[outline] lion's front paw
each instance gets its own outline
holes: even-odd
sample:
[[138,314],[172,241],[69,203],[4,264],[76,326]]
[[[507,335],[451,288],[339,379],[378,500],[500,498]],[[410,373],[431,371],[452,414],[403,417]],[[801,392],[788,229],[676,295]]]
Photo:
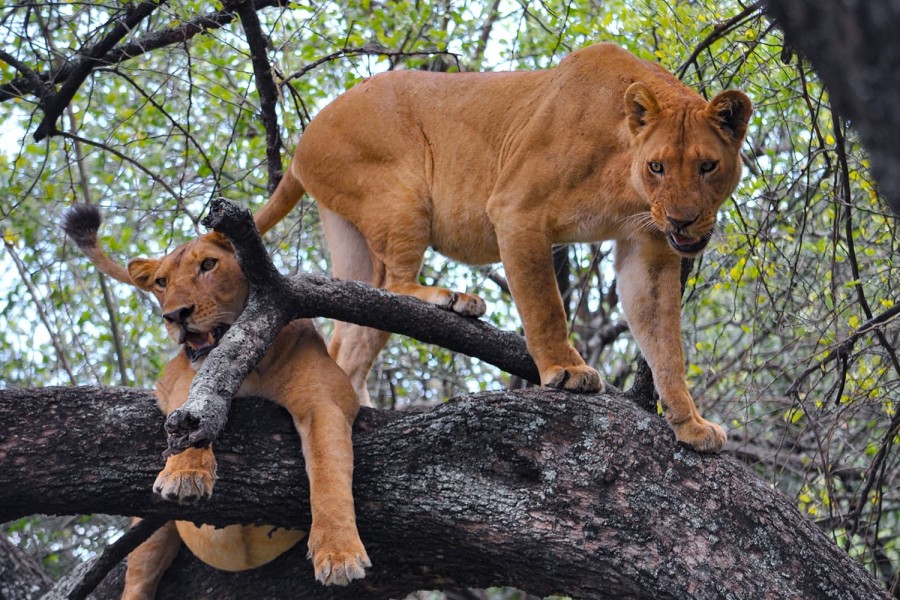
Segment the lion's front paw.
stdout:
[[678,441],[688,444],[698,452],[707,453],[720,453],[727,439],[724,429],[718,425],[699,417],[698,420],[689,420],[673,426]]
[[346,536],[348,540],[344,541],[336,540],[338,536],[321,534],[314,525],[310,533],[309,546],[309,556],[312,560],[316,579],[324,585],[336,585],[343,586],[349,584],[353,580],[365,577],[365,569],[371,566],[371,562],[362,543],[355,531]]
[[565,367],[555,366],[548,369],[542,374],[543,386],[561,389],[584,393],[602,393],[605,386],[596,370],[586,365]]
[[211,449],[190,448],[179,454],[168,457],[165,468],[158,475],[153,485],[153,491],[167,500],[177,502],[181,504],[192,503],[211,496],[216,474],[216,461]]

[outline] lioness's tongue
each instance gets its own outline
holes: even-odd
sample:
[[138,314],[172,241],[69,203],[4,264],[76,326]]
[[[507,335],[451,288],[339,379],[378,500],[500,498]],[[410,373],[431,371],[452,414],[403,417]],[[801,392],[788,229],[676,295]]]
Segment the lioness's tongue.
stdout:
[[211,346],[216,342],[211,332],[188,332],[185,338],[185,343],[193,349],[198,350]]
[[681,235],[677,233],[673,233],[672,236],[676,243],[683,246],[696,244],[699,241],[695,238],[690,237]]

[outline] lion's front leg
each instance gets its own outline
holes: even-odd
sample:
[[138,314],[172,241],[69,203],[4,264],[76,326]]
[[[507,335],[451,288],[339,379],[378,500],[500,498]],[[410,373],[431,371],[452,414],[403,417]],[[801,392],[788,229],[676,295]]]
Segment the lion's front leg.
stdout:
[[552,244],[543,232],[536,230],[527,230],[520,227],[498,226],[497,231],[501,257],[516,307],[522,320],[528,349],[539,370],[542,385],[579,392],[601,392],[604,386],[598,372],[587,364],[569,342],[567,320],[552,265]]
[[326,585],[348,585],[352,580],[365,577],[365,570],[371,563],[357,531],[352,493],[353,451],[351,439],[351,425],[338,407],[326,401],[319,403],[299,419],[295,418],[296,427],[300,433],[310,486],[310,504],[312,519],[308,543],[309,557],[313,563],[316,579]]
[[[211,446],[204,448],[190,448],[178,454],[169,456],[164,467],[157,477],[153,485],[153,491],[166,499],[180,503],[192,503],[211,496],[216,477],[217,463]],[[156,395],[160,409],[167,416],[186,403],[194,373],[184,353],[180,353],[165,368],[163,375],[156,385]]]
[[674,430],[678,440],[701,452],[718,453],[724,446],[726,435],[720,426],[701,417],[689,392],[685,377],[680,320],[680,259],[662,242],[646,238],[638,241],[618,241],[616,252],[616,265],[618,290],[630,329],[652,371],[655,385],[666,412],[666,417]]

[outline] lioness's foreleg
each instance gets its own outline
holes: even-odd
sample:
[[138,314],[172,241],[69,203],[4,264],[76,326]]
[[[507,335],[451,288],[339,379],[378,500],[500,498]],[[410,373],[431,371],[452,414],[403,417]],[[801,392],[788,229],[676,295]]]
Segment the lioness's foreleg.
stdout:
[[[153,484],[153,491],[168,500],[180,503],[191,503],[211,496],[216,477],[217,463],[212,447],[190,448],[178,454],[169,456],[164,467]],[[192,368],[182,369],[167,368],[156,387],[158,403],[162,412],[166,415],[181,407],[187,400],[194,372]],[[180,354],[173,362],[186,359]]]
[[[268,382],[263,382],[260,390],[288,410],[300,435],[304,459],[310,487],[310,506],[312,517],[308,546],[317,579],[324,584],[347,585],[351,580],[364,577],[366,568],[371,564],[357,531],[352,488],[353,461],[352,426],[359,409],[358,399],[347,376],[328,355],[321,340],[309,326],[308,330],[295,333],[286,327],[274,350],[288,350],[279,346],[279,341],[295,344],[291,360],[277,367],[291,373],[283,378],[276,391],[267,389]],[[279,381],[275,373],[270,373],[271,381]]]
[[497,226],[497,233],[501,257],[514,301],[523,323],[528,350],[535,361],[540,373],[542,385],[580,392],[595,392],[603,390],[603,384],[597,371],[587,365],[568,340],[567,321],[552,265],[552,245],[546,234],[539,229],[529,230],[519,227],[509,227]]
[[680,322],[680,258],[668,248],[665,241],[646,239],[639,241],[617,241],[615,262],[618,291],[630,329],[652,371],[654,382],[669,421],[678,439],[701,452],[719,453],[727,439],[721,427],[701,417],[691,397],[686,381]]
[[[122,600],[153,600],[160,582],[165,572],[175,558],[180,547],[181,541],[174,522],[170,520],[128,555]],[[135,517],[132,521],[132,527],[141,520]]]
[[310,505],[312,520],[308,543],[309,557],[313,563],[316,579],[325,584],[347,585],[351,580],[365,577],[365,570],[371,563],[357,532],[352,492],[353,453],[351,438],[351,425],[336,406],[323,402],[294,423],[301,436],[305,463],[310,485]]

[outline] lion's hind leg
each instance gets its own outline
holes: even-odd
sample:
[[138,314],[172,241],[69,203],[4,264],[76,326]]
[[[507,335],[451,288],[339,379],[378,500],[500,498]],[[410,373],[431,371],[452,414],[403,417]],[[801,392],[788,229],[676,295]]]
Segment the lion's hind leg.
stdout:
[[[152,600],[155,596],[159,584],[165,572],[174,559],[179,549],[181,541],[174,522],[170,520],[128,555],[122,600]],[[132,520],[132,527],[141,520],[136,518]]]

